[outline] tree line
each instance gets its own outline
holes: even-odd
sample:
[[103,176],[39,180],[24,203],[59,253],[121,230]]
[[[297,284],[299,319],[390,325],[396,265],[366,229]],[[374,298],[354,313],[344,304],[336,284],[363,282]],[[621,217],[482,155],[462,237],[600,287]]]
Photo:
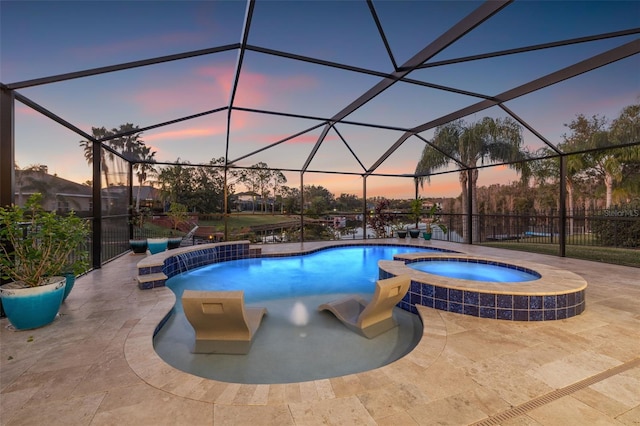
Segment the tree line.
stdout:
[[[524,146],[522,127],[514,119],[486,117],[472,124],[459,120],[437,127],[432,138],[425,147],[415,169],[416,184],[424,188],[432,174],[453,164],[459,168],[460,196],[443,201],[446,214],[467,212],[469,201],[474,214],[485,212],[520,212],[559,208],[558,188],[560,176],[560,158],[551,146],[530,153]],[[640,104],[626,106],[612,122],[599,115],[586,117],[580,113],[571,123],[565,125],[568,129],[557,149],[563,153],[580,152],[566,158],[566,181],[568,210],[572,212],[576,201],[583,206],[610,208],[614,204],[640,203],[640,145],[626,145],[637,142],[640,134]],[[136,203],[138,209],[140,187],[149,183],[159,189],[162,201],[167,209],[172,201],[187,206],[189,211],[203,213],[222,213],[225,205],[225,158],[213,158],[204,167],[176,160],[174,165],[160,167],[155,164],[155,153],[144,142],[137,126],[127,122],[118,128],[92,127],[92,135],[133,163],[138,187]],[[281,171],[260,162],[245,169],[227,168],[227,204],[231,210],[236,205],[238,184],[245,187],[244,195],[252,198],[251,212],[320,215],[333,210],[344,212],[362,211],[362,199],[355,194],[342,194],[337,198],[326,187],[311,185],[304,186],[304,206],[299,188],[287,186],[287,179]],[[520,177],[519,182],[478,188],[479,166],[493,163],[504,163],[516,170]],[[110,177],[124,173],[125,162],[119,161],[111,151],[103,149],[100,159],[106,186],[112,186]],[[93,163],[92,142],[79,141],[88,162]]]

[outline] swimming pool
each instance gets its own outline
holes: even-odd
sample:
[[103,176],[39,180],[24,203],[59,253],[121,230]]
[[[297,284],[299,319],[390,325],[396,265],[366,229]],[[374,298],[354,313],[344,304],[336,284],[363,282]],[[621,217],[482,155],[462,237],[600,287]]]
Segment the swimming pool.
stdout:
[[[379,274],[378,260],[409,253],[443,253],[437,250],[418,247],[381,245],[355,245],[329,248],[305,255],[251,258],[215,263],[174,276],[166,281],[166,285],[176,294],[176,305],[165,323],[155,335],[154,344],[157,353],[168,363],[179,369],[198,376],[234,383],[291,383],[340,376],[373,369],[397,360],[413,349],[422,335],[422,324],[417,316],[399,308],[394,309],[394,317],[401,325],[369,341],[346,328],[330,314],[317,311],[317,306],[348,294],[357,294],[365,298],[371,298]],[[244,290],[246,306],[265,306],[268,311],[256,336],[250,351],[245,355],[205,354],[191,354],[195,334],[183,313],[180,299],[185,289],[200,290]]]

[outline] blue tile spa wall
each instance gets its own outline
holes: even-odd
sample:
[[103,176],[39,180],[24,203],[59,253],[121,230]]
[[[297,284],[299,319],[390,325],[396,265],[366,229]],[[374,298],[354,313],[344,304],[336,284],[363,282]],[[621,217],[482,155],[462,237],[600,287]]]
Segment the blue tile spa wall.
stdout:
[[[585,308],[585,290],[562,294],[541,296],[537,295],[512,295],[455,289],[419,282],[412,280],[409,290],[398,306],[406,311],[417,313],[416,304],[445,311],[485,318],[515,321],[545,321],[565,319],[581,314]],[[380,269],[380,279],[389,278],[394,275]]]

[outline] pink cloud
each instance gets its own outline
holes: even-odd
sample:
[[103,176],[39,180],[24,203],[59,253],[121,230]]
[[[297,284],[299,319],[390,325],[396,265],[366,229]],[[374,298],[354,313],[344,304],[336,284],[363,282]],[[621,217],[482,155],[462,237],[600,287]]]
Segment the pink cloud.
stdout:
[[158,142],[166,140],[182,140],[202,137],[225,133],[226,129],[217,127],[204,127],[202,128],[190,128],[179,130],[167,131],[143,136],[144,142]]
[[18,102],[14,105],[16,105],[15,110],[16,115],[21,114],[21,115],[30,116],[41,116],[41,114],[33,109],[22,104]]
[[[152,75],[144,81],[144,86],[122,96],[128,98],[145,114],[173,116],[182,116],[228,106],[235,70],[235,64],[225,63],[218,65],[200,66],[186,70],[176,78],[168,79],[164,74]],[[242,72],[233,105],[251,108],[276,108],[273,104],[282,98],[288,92],[313,85],[313,79],[305,76],[292,76],[278,77],[252,72],[245,67]],[[233,115],[232,132],[253,128],[263,121],[254,114],[235,111]],[[291,142],[298,143],[315,143],[316,136],[302,136]],[[280,140],[286,135],[274,140],[267,136],[262,138],[268,143]]]

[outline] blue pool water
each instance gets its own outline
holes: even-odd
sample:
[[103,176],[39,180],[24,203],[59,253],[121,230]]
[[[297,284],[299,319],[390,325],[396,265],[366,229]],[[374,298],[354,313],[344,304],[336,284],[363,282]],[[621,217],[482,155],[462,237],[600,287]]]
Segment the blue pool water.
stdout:
[[199,290],[245,290],[245,303],[250,303],[273,299],[302,297],[312,295],[347,293],[372,294],[379,274],[378,263],[380,259],[392,260],[395,254],[419,252],[432,253],[437,250],[397,246],[350,246],[322,250],[308,255],[270,258],[244,259],[213,264],[178,275],[168,280],[166,285],[180,298],[184,289]]
[[431,261],[424,261],[407,264],[414,269],[436,275],[459,279],[487,282],[524,282],[539,279],[540,275],[532,271],[530,272],[496,264],[489,264],[466,261],[462,262],[458,261],[447,261],[433,260]]
[[[422,324],[417,316],[399,308],[394,308],[394,318],[401,325],[373,339],[367,339],[348,329],[328,312],[317,312],[318,305],[343,297],[347,294],[357,294],[368,300],[372,296],[379,273],[377,264],[380,259],[392,260],[395,254],[434,251],[417,247],[385,246],[367,246],[363,245],[326,249],[308,255],[272,258],[245,259],[210,265],[170,278],[165,284],[178,296],[172,314],[154,338],[154,349],[164,361],[181,370],[198,376],[227,382],[259,384],[272,383],[291,383],[335,377],[370,370],[395,361],[413,349],[422,336]],[[191,349],[195,338],[193,330],[184,315],[180,300],[184,289],[205,290],[244,290],[246,305],[266,307],[268,312],[256,334],[251,350],[245,355],[205,354],[192,354]]]

